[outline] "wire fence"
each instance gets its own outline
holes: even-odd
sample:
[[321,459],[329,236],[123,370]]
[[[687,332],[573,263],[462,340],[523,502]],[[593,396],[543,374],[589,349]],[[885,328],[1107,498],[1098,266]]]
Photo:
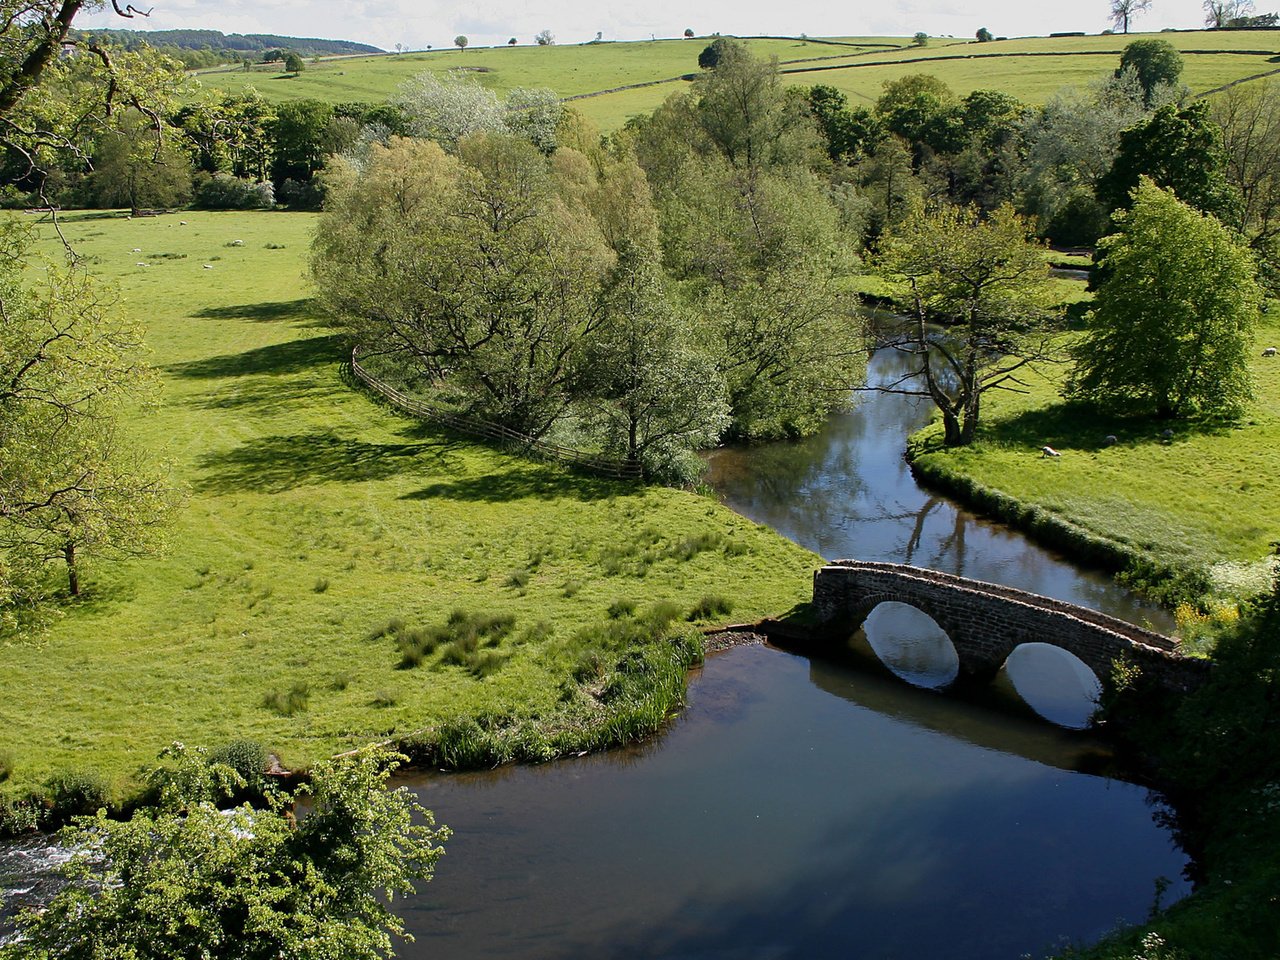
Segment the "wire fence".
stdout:
[[643,472],[640,464],[594,456],[576,449],[526,435],[503,426],[452,411],[407,394],[369,372],[359,361],[359,347],[352,350],[351,363],[352,372],[358,380],[398,409],[413,416],[439,423],[459,432],[492,440],[505,447],[518,449],[522,454],[560,462],[601,475],[622,479],[642,479]]

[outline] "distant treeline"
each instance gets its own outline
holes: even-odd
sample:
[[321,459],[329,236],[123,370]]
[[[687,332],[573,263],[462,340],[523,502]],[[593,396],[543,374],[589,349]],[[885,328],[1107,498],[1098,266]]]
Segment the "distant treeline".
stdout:
[[183,29],[151,31],[138,31],[119,29],[80,31],[81,36],[101,37],[127,49],[147,45],[161,50],[184,62],[189,67],[206,66],[257,58],[264,51],[280,49],[295,52],[304,57],[351,54],[373,54],[385,52],[375,46],[351,41],[293,37],[262,34],[224,34],[217,30]]

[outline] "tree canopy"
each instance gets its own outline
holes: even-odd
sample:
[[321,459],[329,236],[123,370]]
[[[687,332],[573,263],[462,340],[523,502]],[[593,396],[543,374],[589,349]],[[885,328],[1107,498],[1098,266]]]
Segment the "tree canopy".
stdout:
[[[1055,358],[1049,275],[1042,248],[1032,240],[1031,225],[1006,205],[984,220],[972,209],[944,206],[931,213],[919,210],[883,241],[880,263],[887,276],[897,281],[901,292],[896,297],[912,319],[908,328],[892,345],[918,358],[919,365],[912,373],[923,381],[922,388],[895,384],[887,390],[929,397],[942,415],[945,442],[949,447],[970,444],[977,436],[983,394],[993,389],[1019,390],[1019,374],[1030,365]],[[956,325],[936,337],[927,326],[934,318],[951,321]]]
[[1076,363],[1069,390],[1070,396],[1119,405],[1136,413],[1152,413],[1160,417],[1182,417],[1198,412],[1227,416],[1238,413],[1252,396],[1246,360],[1260,297],[1252,257],[1214,217],[1200,212],[1145,177],[1134,191],[1132,208],[1115,216],[1118,232],[1104,239],[1099,248],[1104,280],[1096,294],[1089,330],[1073,351]]

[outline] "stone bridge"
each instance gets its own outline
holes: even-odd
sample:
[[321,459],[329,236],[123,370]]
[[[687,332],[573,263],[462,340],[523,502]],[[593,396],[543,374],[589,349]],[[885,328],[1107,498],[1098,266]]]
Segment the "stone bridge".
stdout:
[[1033,642],[1055,645],[1075,655],[1103,681],[1110,675],[1113,662],[1122,658],[1140,668],[1143,675],[1174,691],[1188,691],[1202,683],[1209,669],[1205,661],[1181,656],[1177,640],[1092,610],[1011,588],[905,565],[855,561],[837,561],[814,572],[813,606],[827,633],[838,630],[847,635],[858,628],[875,607],[888,600],[907,604],[929,615],[948,635],[957,652],[962,677],[977,679],[993,677],[1018,645]]

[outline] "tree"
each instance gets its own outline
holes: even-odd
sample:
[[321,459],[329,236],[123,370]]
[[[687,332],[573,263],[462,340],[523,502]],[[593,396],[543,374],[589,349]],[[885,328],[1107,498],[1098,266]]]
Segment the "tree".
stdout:
[[535,41],[538,46],[547,46],[554,45],[555,41],[554,34],[548,29],[544,29],[535,36]]
[[695,33],[692,27],[687,27],[684,31],[683,36],[687,39],[691,39],[695,37]]
[[517,45],[517,40],[515,37],[511,37],[508,41],[508,46],[513,46]]
[[471,134],[481,132],[499,132],[505,129],[504,111],[496,95],[492,91],[465,77],[441,77],[425,71],[411,78],[402,85],[393,100],[394,105],[405,115],[408,131],[414,136],[432,139],[449,148],[455,147],[458,141]]
[[262,810],[244,804],[226,813],[217,804],[245,780],[228,765],[208,762],[204,753],[175,744],[163,755],[171,765],[153,774],[160,796],[158,806],[140,808],[126,821],[111,820],[105,812],[77,818],[59,837],[73,855],[64,870],[70,882],[42,911],[19,916],[21,935],[8,945],[6,955],[21,960],[216,956],[225,960],[337,957],[370,960],[393,956],[392,935],[410,939],[388,903],[396,896],[413,893],[412,880],[430,880],[448,834],[405,788],[387,789],[387,779],[404,757],[371,750],[318,764],[300,794],[309,798],[310,810],[296,822],[291,810],[293,798],[269,787]]
[[826,142],[828,155],[837,162],[853,163],[868,155],[886,134],[878,120],[870,111],[863,107],[849,108],[846,95],[828,85],[815,85],[809,89],[808,98],[809,108]]
[[930,74],[911,74],[892,81],[885,81],[882,94],[876,102],[875,111],[887,130],[902,137],[912,145],[916,161],[920,161],[925,148],[938,153],[949,153],[959,149],[963,141],[962,112],[953,92],[944,82]]
[[733,165],[748,168],[805,161],[818,146],[816,130],[801,99],[787,96],[778,73],[776,60],[762,61],[751,56],[741,44],[723,47],[716,68],[696,78],[695,89],[698,98],[696,113],[702,131],[718,151]]
[[1182,57],[1170,43],[1160,38],[1147,38],[1132,41],[1124,48],[1117,72],[1117,77],[1127,70],[1134,71],[1143,90],[1146,105],[1151,106],[1159,87],[1167,85],[1176,85],[1180,79],[1183,67]]
[[1144,176],[1135,190],[1131,209],[1116,214],[1117,233],[1104,239],[1099,249],[1104,279],[1096,295],[1089,329],[1073,352],[1077,363],[1069,385],[1069,396],[1120,405],[1136,412],[1151,412],[1160,417],[1183,417],[1198,412],[1220,415],[1237,415],[1251,396],[1247,358],[1260,297],[1251,256],[1216,219],[1197,211]]
[[718,37],[703,49],[699,54],[698,63],[700,69],[709,70],[715,69],[727,51],[742,47],[738,42],[730,38]]
[[1182,200],[1227,222],[1237,221],[1239,200],[1226,178],[1226,158],[1222,148],[1220,131],[1210,118],[1210,105],[1202,99],[1182,108],[1170,103],[1159,109],[1148,119],[1123,132],[1111,170],[1097,184],[1098,199],[1110,210],[1127,207],[1141,176],[1147,176],[1157,185],[1171,190]]
[[291,51],[284,57],[284,69],[295,76],[299,75],[305,68],[305,63],[302,57],[295,52]]
[[987,27],[982,27],[977,30],[975,35],[978,42],[983,43],[990,42],[995,39]]
[[1249,238],[1254,248],[1266,250],[1280,233],[1280,88],[1273,84],[1250,84],[1230,87],[1212,100],[1212,116],[1221,131],[1226,178],[1241,200],[1237,225]]
[[[980,221],[975,210],[946,206],[931,214],[918,210],[900,227],[882,241],[880,263],[885,275],[899,284],[901,292],[895,297],[910,318],[910,326],[891,346],[917,358],[919,366],[900,381],[880,390],[930,398],[941,413],[946,446],[968,445],[977,437],[983,395],[992,390],[1018,391],[1024,386],[1018,375],[1035,364],[1053,360],[1052,287],[1042,248],[1033,241],[1030,224],[1005,205],[988,219]],[[956,324],[937,337],[927,326],[935,317]],[[902,386],[918,377],[924,387]]]
[[135,215],[142,208],[168,207],[187,203],[192,196],[192,164],[184,144],[176,138],[167,138],[157,145],[151,120],[134,109],[117,113],[110,127],[99,136],[93,149],[94,168],[88,179],[90,190],[97,205],[105,207],[127,206]]
[[329,203],[313,246],[312,269],[323,302],[338,327],[369,352],[395,355],[431,380],[447,381],[479,415],[530,436],[540,436],[567,410],[581,343],[600,322],[597,293],[612,259],[589,210],[571,198],[543,155],[525,138],[487,133],[462,140],[455,158],[430,141],[392,141],[388,149],[373,145],[364,172],[336,168]]
[[272,178],[277,187],[286,180],[307,181],[324,166],[326,151],[325,137],[333,117],[333,107],[314,98],[282,102],[276,108],[276,116],[267,129],[274,149],[272,168]]
[[1111,18],[1113,26],[1121,29],[1126,35],[1129,31],[1130,20],[1150,8],[1151,0],[1112,0],[1111,7]]
[[460,52],[464,51],[469,42],[468,38],[464,35],[459,35],[454,38],[454,45],[459,48]]
[[515,87],[510,90],[502,104],[506,128],[511,132],[525,137],[544,153],[549,154],[556,150],[558,133],[565,114],[565,106],[556,92],[548,88],[535,88]]
[[1252,0],[1204,0],[1203,7],[1205,11],[1205,24],[1207,28],[1216,29],[1235,25],[1235,21],[1246,19],[1251,15],[1254,8]]
[[179,500],[165,470],[146,463],[128,441],[121,425],[129,411],[150,400],[152,377],[142,360],[141,326],[119,316],[112,298],[79,267],[60,268],[38,262],[31,231],[10,221],[0,226],[0,343],[0,618],[16,604],[31,604],[43,597],[42,570],[50,559],[65,562],[70,593],[80,592],[80,562],[85,556],[142,555],[158,551],[164,544],[164,528]]
[[924,32],[917,32],[913,37],[912,44],[917,47],[926,47],[930,39],[928,34]]

